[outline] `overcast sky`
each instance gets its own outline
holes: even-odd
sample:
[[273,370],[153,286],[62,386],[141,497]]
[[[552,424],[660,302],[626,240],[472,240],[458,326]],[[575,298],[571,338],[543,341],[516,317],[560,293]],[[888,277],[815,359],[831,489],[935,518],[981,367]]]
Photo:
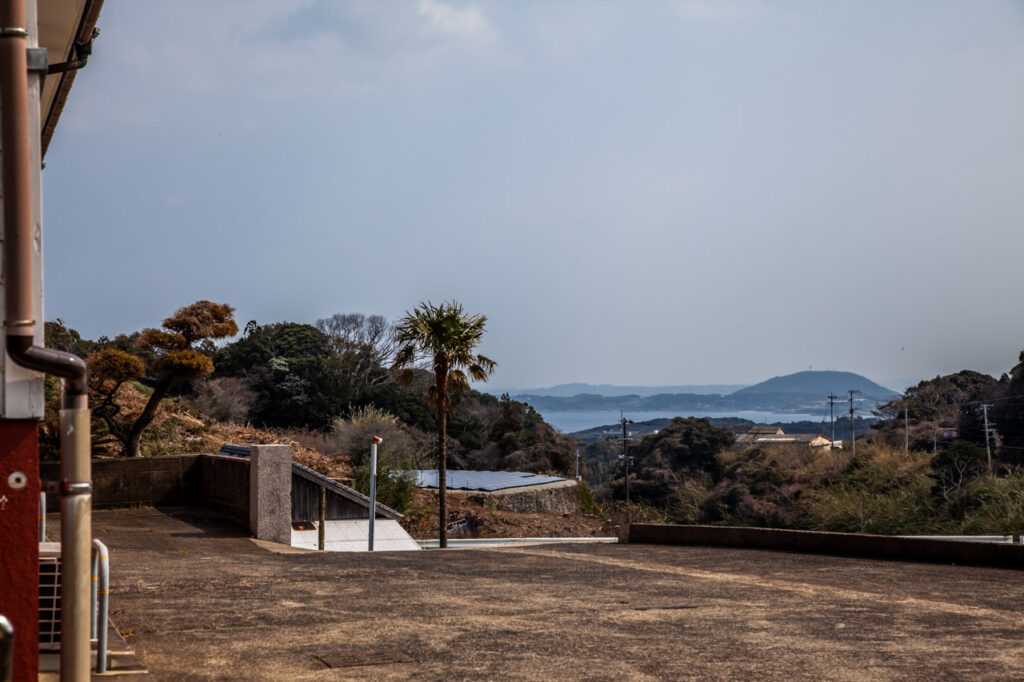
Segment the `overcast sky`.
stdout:
[[500,363],[493,385],[530,388],[572,381],[626,384],[751,383],[806,368],[850,370],[889,384],[969,368],[997,374],[1010,369],[1024,345],[1024,4],[1018,1],[822,2],[567,2],[246,0],[236,1],[107,1],[92,59],[78,77],[46,159],[44,175],[46,319],[59,317],[91,338],[154,326],[179,306],[204,298],[235,305],[238,320],[310,322],[340,311],[399,316],[422,300],[456,299],[490,319],[483,351]]

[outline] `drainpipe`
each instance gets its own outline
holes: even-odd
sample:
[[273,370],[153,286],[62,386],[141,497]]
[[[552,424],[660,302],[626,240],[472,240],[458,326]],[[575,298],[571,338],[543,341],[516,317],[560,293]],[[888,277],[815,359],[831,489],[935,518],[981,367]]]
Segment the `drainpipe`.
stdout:
[[62,681],[88,681],[90,664],[89,617],[91,532],[91,501],[90,420],[88,407],[85,363],[77,356],[33,345],[34,319],[32,283],[32,240],[31,147],[29,117],[25,0],[4,0],[0,5],[0,144],[3,162],[2,173],[4,243],[3,254],[5,318],[3,322],[8,356],[16,364],[65,379],[61,415],[61,477],[62,611],[60,666]]

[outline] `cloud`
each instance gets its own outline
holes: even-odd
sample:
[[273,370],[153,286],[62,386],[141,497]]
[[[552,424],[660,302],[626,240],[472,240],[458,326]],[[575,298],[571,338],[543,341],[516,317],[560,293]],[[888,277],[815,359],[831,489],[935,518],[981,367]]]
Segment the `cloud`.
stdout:
[[462,37],[478,41],[489,42],[495,38],[495,31],[478,7],[471,5],[461,10],[436,0],[420,0],[418,9],[419,15],[425,19],[427,32],[439,35],[445,35]]
[[673,0],[671,7],[685,20],[693,22],[705,22],[728,23],[749,20],[759,14],[763,8],[761,3],[757,0]]

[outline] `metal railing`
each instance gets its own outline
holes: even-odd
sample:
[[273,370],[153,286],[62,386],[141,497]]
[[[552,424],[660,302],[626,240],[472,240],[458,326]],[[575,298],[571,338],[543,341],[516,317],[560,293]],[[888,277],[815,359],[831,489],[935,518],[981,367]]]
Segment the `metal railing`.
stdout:
[[12,625],[6,617],[0,614],[0,682],[11,682],[13,675],[14,634]]
[[97,539],[93,539],[91,582],[91,637],[97,641],[96,673],[105,673],[107,669],[108,624],[109,612],[109,552],[106,545]]
[[[40,620],[40,648],[54,650],[64,645],[62,634],[64,612],[60,587],[63,582],[63,563],[61,559],[59,543],[47,543],[45,551],[41,545],[39,614]],[[90,582],[89,640],[96,642],[96,673],[107,673],[108,665],[109,574],[109,551],[102,541],[94,539],[92,543]]]

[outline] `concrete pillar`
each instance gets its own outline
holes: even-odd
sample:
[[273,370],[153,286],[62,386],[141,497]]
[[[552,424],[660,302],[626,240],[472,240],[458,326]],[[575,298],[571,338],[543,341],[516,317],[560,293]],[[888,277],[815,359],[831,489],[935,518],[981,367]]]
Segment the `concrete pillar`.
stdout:
[[291,543],[291,486],[292,470],[291,445],[255,445],[250,447],[250,497],[249,514],[251,531],[257,539],[289,544]]

